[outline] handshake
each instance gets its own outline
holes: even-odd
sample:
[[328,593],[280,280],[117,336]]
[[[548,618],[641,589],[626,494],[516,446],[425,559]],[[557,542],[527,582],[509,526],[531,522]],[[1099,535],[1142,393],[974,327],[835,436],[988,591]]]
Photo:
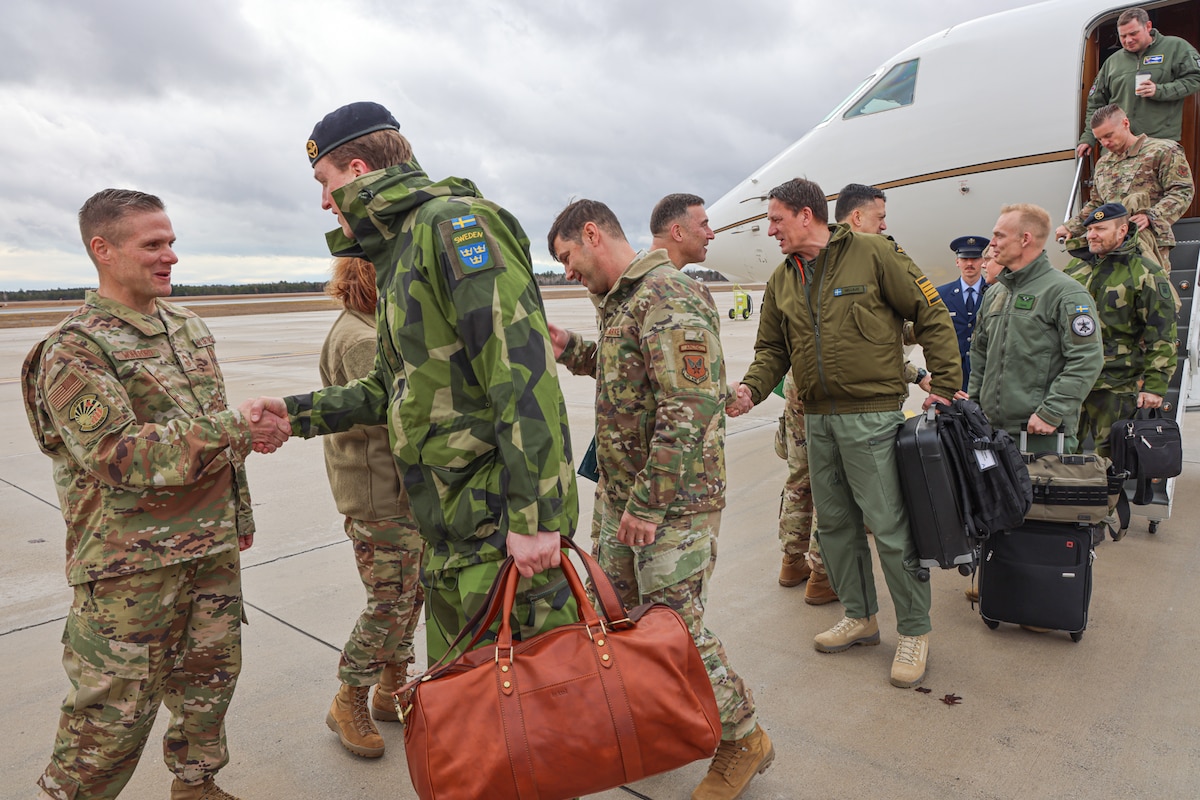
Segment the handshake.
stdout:
[[238,407],[239,414],[250,424],[254,452],[265,454],[274,453],[290,436],[291,428],[285,402],[282,398],[261,397],[244,400]]

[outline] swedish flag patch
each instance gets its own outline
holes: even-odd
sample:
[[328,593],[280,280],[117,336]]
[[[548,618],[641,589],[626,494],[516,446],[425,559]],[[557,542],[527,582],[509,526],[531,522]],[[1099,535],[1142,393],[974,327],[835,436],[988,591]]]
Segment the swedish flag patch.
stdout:
[[503,267],[502,257],[488,229],[485,218],[472,214],[453,218],[439,223],[438,228],[447,256],[456,278],[460,279],[492,269],[498,266]]
[[1090,313],[1091,310],[1089,306],[1085,304],[1075,305],[1073,313],[1076,314],[1085,314]]
[[941,298],[939,294],[928,278],[924,276],[920,276],[915,282],[917,286],[927,299],[929,306],[932,306],[942,302]]

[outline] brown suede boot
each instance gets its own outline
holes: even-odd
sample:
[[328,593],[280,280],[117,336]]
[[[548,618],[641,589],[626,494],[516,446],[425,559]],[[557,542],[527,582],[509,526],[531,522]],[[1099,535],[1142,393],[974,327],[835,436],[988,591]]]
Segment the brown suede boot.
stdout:
[[813,571],[806,588],[804,598],[804,603],[812,605],[824,605],[838,600],[838,596],[832,587],[826,571]]
[[773,761],[775,754],[771,740],[759,724],[743,739],[721,741],[706,776],[693,792],[691,800],[734,800],[742,796],[750,781],[755,775],[764,773]]
[[368,705],[369,686],[356,687],[343,684],[339,689],[327,715],[326,724],[333,731],[339,734],[343,746],[352,753],[367,758],[378,758],[384,754],[384,742],[371,718]]
[[175,777],[170,790],[170,800],[237,800],[239,799],[219,788],[215,783],[214,779],[210,777],[201,784],[188,784]]
[[781,586],[788,587],[797,586],[809,577],[812,571],[803,554],[795,555],[785,553],[782,558],[782,563],[778,581]]
[[392,694],[406,682],[407,663],[395,664],[390,663],[385,666],[378,684],[372,697],[371,708],[372,717],[376,720],[382,721],[399,722],[399,717]]

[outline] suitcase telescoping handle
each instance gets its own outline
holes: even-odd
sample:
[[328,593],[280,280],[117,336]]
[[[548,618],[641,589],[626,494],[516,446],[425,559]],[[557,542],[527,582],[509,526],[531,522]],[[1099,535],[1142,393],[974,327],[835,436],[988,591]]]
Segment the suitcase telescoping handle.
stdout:
[[[1061,424],[1056,427],[1057,441],[1057,455],[1064,455],[1065,435],[1065,424]],[[1028,422],[1021,422],[1020,429],[1019,448],[1021,452],[1028,452],[1027,433]]]

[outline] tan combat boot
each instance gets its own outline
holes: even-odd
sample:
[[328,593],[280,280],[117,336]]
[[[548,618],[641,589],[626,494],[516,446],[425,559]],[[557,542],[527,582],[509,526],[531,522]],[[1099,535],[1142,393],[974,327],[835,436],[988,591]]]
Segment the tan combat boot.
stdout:
[[721,740],[708,772],[705,777],[692,794],[692,800],[735,800],[741,796],[754,776],[765,772],[772,762],[775,754],[771,740],[759,724],[747,737],[736,740]]
[[333,731],[339,734],[343,746],[352,753],[367,758],[378,758],[384,754],[384,742],[371,718],[368,705],[369,686],[356,687],[342,684],[327,714],[326,724]]
[[832,587],[826,572],[814,570],[805,589],[804,602],[810,605],[824,605],[838,600],[838,596]]
[[392,694],[406,682],[407,663],[396,664],[390,663],[385,666],[378,684],[372,697],[371,708],[372,717],[376,720],[382,721],[399,722],[399,717]]
[[871,646],[879,644],[880,638],[876,619],[874,615],[863,619],[854,619],[845,617],[828,630],[814,637],[814,646],[816,650],[826,653],[835,653],[844,651],[855,645]]
[[902,688],[912,688],[918,686],[925,676],[928,653],[928,633],[918,636],[912,636],[900,635],[896,653],[892,667],[890,681],[892,685]]
[[236,797],[223,790],[215,784],[214,779],[210,777],[202,783],[196,784],[188,784],[175,777],[170,790],[170,800],[239,800]]
[[782,564],[778,580],[780,585],[786,587],[794,587],[808,579],[811,573],[811,568],[803,554],[797,555],[784,553],[782,560]]

